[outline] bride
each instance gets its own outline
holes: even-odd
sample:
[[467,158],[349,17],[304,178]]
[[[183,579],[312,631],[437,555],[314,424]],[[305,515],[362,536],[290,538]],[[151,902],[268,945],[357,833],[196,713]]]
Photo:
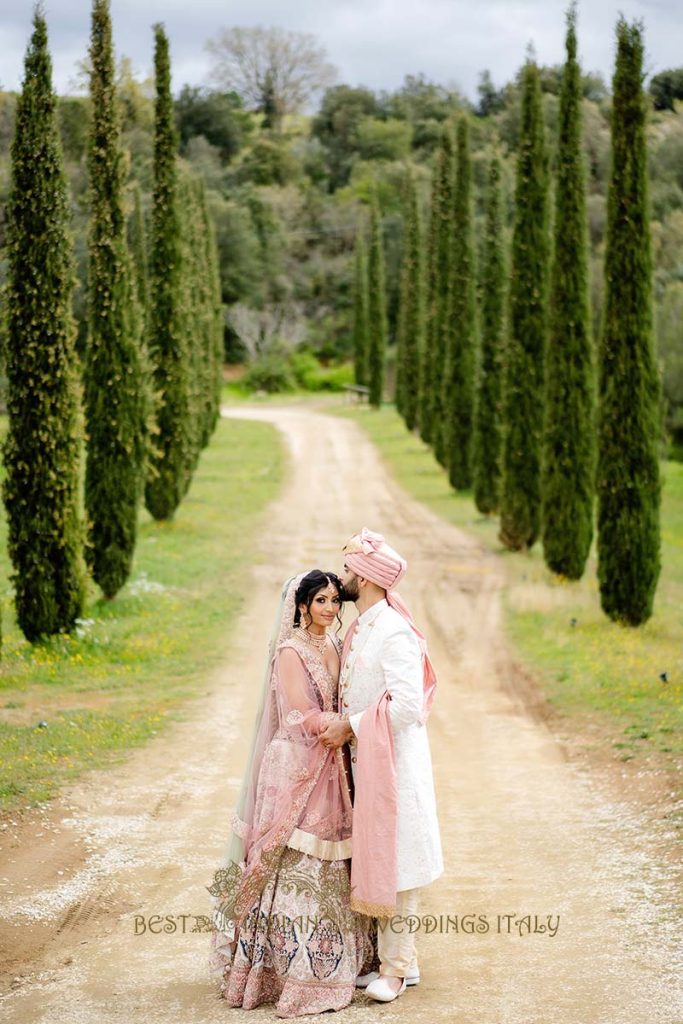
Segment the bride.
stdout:
[[337,718],[341,641],[327,630],[338,617],[343,597],[342,583],[334,573],[315,570],[289,580],[284,587],[270,650],[250,758],[232,825],[233,834],[225,865],[217,871],[212,887],[214,930],[211,937],[210,967],[220,980],[220,994],[230,1006],[248,1009],[274,1001],[277,1016],[288,1017],[341,1009],[352,1001],[357,976],[377,968],[376,933],[371,932],[372,920],[350,911],[350,876],[352,797],[348,748],[323,747],[318,736],[330,720]]

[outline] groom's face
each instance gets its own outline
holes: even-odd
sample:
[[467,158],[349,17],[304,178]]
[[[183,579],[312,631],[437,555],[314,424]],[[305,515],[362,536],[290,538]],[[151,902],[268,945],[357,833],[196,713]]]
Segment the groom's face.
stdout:
[[360,595],[359,578],[345,563],[343,569],[340,575],[340,579],[342,583],[347,600],[356,601]]

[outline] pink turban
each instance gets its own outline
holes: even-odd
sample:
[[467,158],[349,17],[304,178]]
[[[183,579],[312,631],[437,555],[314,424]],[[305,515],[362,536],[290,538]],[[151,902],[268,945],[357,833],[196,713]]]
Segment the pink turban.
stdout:
[[392,548],[387,544],[382,535],[364,527],[359,534],[354,536],[343,549],[346,565],[357,575],[370,581],[382,588],[388,590],[397,585],[405,573],[407,566],[406,561]]

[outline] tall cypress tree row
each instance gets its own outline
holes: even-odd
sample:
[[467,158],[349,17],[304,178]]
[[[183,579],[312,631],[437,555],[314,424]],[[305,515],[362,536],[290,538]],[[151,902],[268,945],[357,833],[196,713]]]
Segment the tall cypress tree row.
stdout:
[[193,431],[190,422],[190,378],[183,302],[182,251],[176,163],[177,140],[170,83],[170,64],[168,40],[162,25],[154,26],[155,40],[155,72],[156,80],[153,207],[149,284],[150,288],[148,340],[153,367],[155,387],[159,400],[156,412],[155,449],[145,485],[145,503],[150,514],[157,520],[170,519],[187,489],[187,467],[192,459],[187,442]]
[[473,481],[475,506],[484,514],[498,512],[500,496],[501,406],[504,347],[504,289],[505,263],[503,245],[500,187],[500,159],[496,156],[490,161],[481,282],[481,339],[479,369],[476,386],[473,450]]
[[373,191],[371,206],[370,245],[368,263],[368,317],[369,325],[368,370],[369,400],[371,405],[377,408],[381,406],[384,384],[384,369],[387,334],[387,318],[382,224],[377,193]]
[[502,477],[499,539],[511,550],[530,548],[539,536],[541,507],[541,469],[544,387],[544,357],[547,323],[547,269],[549,253],[547,214],[547,165],[539,70],[529,58],[523,72],[522,118],[518,157],[509,298],[509,318],[504,379]]
[[472,456],[474,385],[476,342],[476,305],[471,181],[472,175],[469,148],[469,131],[467,118],[463,114],[458,121],[456,149],[456,180],[453,207],[451,290],[447,329],[446,372],[444,376],[444,428],[446,460],[451,486],[457,489],[468,489],[472,483]]
[[95,580],[107,598],[113,598],[129,576],[135,547],[144,458],[144,400],[140,353],[141,316],[137,315],[132,268],[127,248],[126,221],[123,206],[123,166],[114,81],[114,67],[109,0],[94,0],[92,9],[90,90],[92,110],[88,155],[91,213],[89,231],[89,331],[84,373],[87,444],[85,499],[88,521],[88,542],[85,556]]
[[658,451],[660,390],[653,349],[652,298],[652,272],[642,65],[643,53],[642,26],[619,19],[617,26],[617,56],[613,81],[612,144],[605,259],[605,309],[599,356],[598,452],[597,483],[598,507],[598,575],[602,608],[610,618],[632,625],[639,625],[650,617],[660,569],[660,490]]
[[438,218],[436,243],[435,298],[433,337],[430,345],[433,363],[431,370],[433,388],[430,409],[430,442],[437,460],[441,465],[446,466],[446,448],[447,438],[445,426],[446,415],[444,382],[449,340],[452,279],[453,241],[453,203],[455,170],[453,146],[451,132],[448,127],[443,130],[440,151],[437,160],[437,175],[439,186]]
[[74,279],[71,238],[69,232],[69,202],[52,83],[52,69],[45,18],[39,6],[34,12],[32,36],[26,53],[24,81],[18,98],[11,154],[11,184],[7,210],[8,277],[6,295],[8,310],[6,357],[8,428],[3,448],[6,476],[1,489],[8,519],[8,539],[17,622],[30,642],[72,628],[82,611],[85,593],[85,573],[82,552],[84,531],[79,514],[79,454],[81,429],[74,329],[71,307]]
[[400,383],[397,406],[409,430],[413,430],[416,424],[418,412],[420,360],[423,348],[424,326],[424,293],[421,224],[417,189],[413,174],[409,173],[405,183],[404,212],[404,229],[402,247],[400,310],[400,321],[397,358],[397,379]]
[[576,580],[583,574],[592,541],[595,461],[595,375],[588,292],[588,242],[581,123],[581,91],[580,70],[576,56],[576,7],[569,8],[566,42],[567,57],[562,79],[555,201],[554,250],[551,273],[548,346],[546,357],[546,381],[544,450],[542,464],[542,536],[545,562],[553,571]]
[[354,380],[358,386],[366,386],[368,382],[368,349],[369,335],[368,312],[368,287],[367,264],[364,235],[364,227],[359,225],[356,232],[355,251],[353,318],[353,329]]
[[431,444],[438,375],[443,369],[442,333],[443,289],[449,284],[448,261],[449,253],[447,221],[452,173],[452,150],[450,133],[444,128],[432,177],[428,234],[426,296],[424,341],[420,369],[419,413],[420,436],[426,443]]

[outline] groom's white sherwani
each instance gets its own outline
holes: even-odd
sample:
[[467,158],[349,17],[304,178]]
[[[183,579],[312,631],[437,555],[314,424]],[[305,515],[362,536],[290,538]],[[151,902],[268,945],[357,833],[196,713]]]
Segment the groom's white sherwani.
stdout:
[[[350,715],[351,726],[356,737],[363,711],[387,689],[391,696],[390,713],[393,728],[397,794],[397,892],[426,885],[444,872],[436,807],[431,756],[426,727],[418,722],[423,700],[423,671],[418,641],[408,622],[383,599],[361,614],[340,677],[341,711]],[[351,741],[352,769],[355,778],[356,746],[355,739]]]

